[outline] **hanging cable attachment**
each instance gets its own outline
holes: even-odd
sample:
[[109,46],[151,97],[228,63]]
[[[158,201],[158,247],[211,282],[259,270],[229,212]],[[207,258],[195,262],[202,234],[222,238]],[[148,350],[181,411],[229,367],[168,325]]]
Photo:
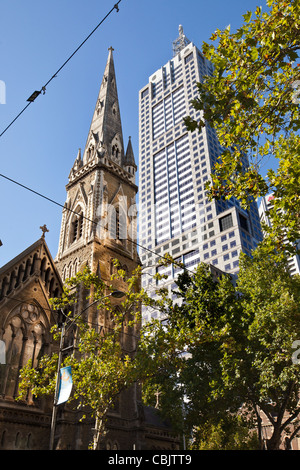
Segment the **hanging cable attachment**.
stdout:
[[39,91],[34,91],[31,96],[26,100],[29,102],[34,102],[36,98],[40,95],[41,92]]

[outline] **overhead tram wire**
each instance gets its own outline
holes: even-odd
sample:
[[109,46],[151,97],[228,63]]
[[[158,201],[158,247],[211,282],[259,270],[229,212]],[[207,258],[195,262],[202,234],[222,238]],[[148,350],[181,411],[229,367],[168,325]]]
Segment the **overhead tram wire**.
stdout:
[[27,99],[28,103],[1,133],[0,136],[1,138],[4,134],[13,124],[24,112],[35,100],[41,93],[45,94],[46,88],[53,79],[56,78],[59,73],[66,65],[79,50],[95,32],[110,15],[115,9],[119,13],[119,4],[122,0],[118,0],[118,1],[105,16],[97,25],[91,32],[81,43],[76,49],[60,67],[42,87],[39,91],[34,91],[31,96]]
[[[79,213],[56,201],[55,200],[48,197],[19,182],[0,173],[0,177],[1,177],[27,190],[42,198],[43,198],[56,205],[68,211],[77,215],[81,215]],[[144,250],[147,251],[152,254],[159,258],[163,258],[154,251],[144,246],[133,240],[126,239],[126,241],[130,242],[134,244]],[[99,221],[92,220],[87,217],[83,215],[82,217],[86,220],[94,224],[99,224]],[[174,261],[170,260],[171,263],[180,267],[181,263],[177,263]],[[108,232],[108,228],[103,226],[100,223],[100,228],[102,228]],[[194,274],[195,273],[191,270],[190,270],[185,267],[186,270]]]
[[[79,50],[95,32],[101,25],[110,15],[115,9],[119,13],[119,4],[122,0],[118,0],[117,2],[99,23],[76,49],[61,66],[42,87],[41,90],[33,92],[31,96],[27,99],[28,103],[3,131],[0,135],[1,138],[3,135],[12,125],[35,100],[42,92],[45,94],[46,88],[51,81],[56,78],[58,74],[66,65]],[[13,183],[57,205],[77,215],[79,215],[77,212],[54,200],[10,178],[0,173],[0,177],[4,178]],[[135,241],[126,239],[142,249],[151,253],[160,259],[162,257],[152,250],[141,245]],[[99,223],[84,216],[82,217],[94,224]],[[179,264],[173,261],[172,260],[172,264],[178,265]],[[108,230],[106,227],[102,227],[103,229]],[[192,273],[193,271],[186,269]]]
[[[25,189],[47,200],[52,203],[57,205],[62,208],[67,210],[77,215],[81,215],[75,211],[56,201],[48,197],[17,181],[11,178],[0,173],[0,177],[1,177]],[[82,217],[94,224],[98,223],[95,221],[90,219],[85,216]]]

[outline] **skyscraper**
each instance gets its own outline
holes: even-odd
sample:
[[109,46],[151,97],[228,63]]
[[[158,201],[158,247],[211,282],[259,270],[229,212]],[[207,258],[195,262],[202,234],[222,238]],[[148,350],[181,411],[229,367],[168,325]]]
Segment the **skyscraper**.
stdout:
[[[274,194],[268,194],[262,198],[259,207],[259,213],[261,222],[265,224],[270,227],[272,226],[271,220],[268,212],[269,212],[273,205]],[[290,256],[288,260],[288,265],[289,271],[291,275],[300,274],[300,258],[299,254],[295,254],[294,256]],[[300,240],[298,240],[297,249],[300,249]]]
[[[147,84],[139,92],[139,187],[140,191],[139,212],[140,245],[146,249],[140,249],[140,257],[146,273],[142,282],[143,286],[154,295],[154,286],[153,276],[157,271],[168,275],[166,283],[171,290],[178,271],[174,265],[164,268],[157,267],[157,258],[168,251],[176,260],[184,262],[189,269],[193,269],[202,260],[221,270],[230,273],[237,273],[239,268],[239,254],[241,250],[249,254],[262,238],[257,206],[254,202],[248,211],[243,210],[236,199],[215,201],[209,201],[204,187],[221,150],[215,131],[207,125],[202,131],[188,132],[182,118],[189,115],[196,119],[200,118],[200,112],[196,112],[190,102],[198,96],[197,82],[203,81],[203,76],[213,74],[213,67],[192,42],[188,40],[180,25],[178,38],[173,44],[173,58],[151,75]],[[145,320],[149,319],[150,313],[145,314]],[[153,316],[160,315],[155,311]]]

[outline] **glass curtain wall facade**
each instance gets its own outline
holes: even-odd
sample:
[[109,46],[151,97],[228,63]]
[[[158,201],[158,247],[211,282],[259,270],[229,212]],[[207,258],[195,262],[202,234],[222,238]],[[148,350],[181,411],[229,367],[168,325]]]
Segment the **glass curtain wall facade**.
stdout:
[[[187,40],[184,35],[185,40],[180,42],[183,47],[176,47],[176,53],[170,61],[150,76],[148,83],[139,92],[139,189],[140,193],[139,208],[139,254],[146,273],[141,281],[143,286],[154,297],[157,286],[152,276],[157,272],[167,274],[169,279],[163,281],[169,288],[171,293],[178,270],[175,266],[161,268],[157,266],[158,258],[168,252],[179,261],[184,262],[189,269],[193,269],[201,261],[207,262],[218,270],[234,274],[239,270],[239,254],[241,250],[250,254],[252,250],[262,238],[260,222],[256,203],[253,203],[249,211],[242,210],[237,200],[208,201],[204,186],[220,153],[221,149],[214,130],[207,126],[201,131],[188,132],[182,119],[188,115],[199,120],[200,113],[195,111],[190,101],[198,96],[197,82],[202,82],[204,75],[212,74],[212,67],[193,43]],[[144,320],[159,316],[159,312],[144,311]]]
[[[269,194],[269,195],[262,197],[259,207],[259,214],[261,222],[265,224],[270,227],[272,226],[270,218],[268,212],[272,209],[273,205],[273,201],[274,197],[273,194]],[[296,254],[288,259],[288,265],[289,271],[291,275],[300,274],[300,254]],[[299,251],[300,247],[300,239],[296,244],[296,247]],[[287,240],[284,241],[287,242]]]

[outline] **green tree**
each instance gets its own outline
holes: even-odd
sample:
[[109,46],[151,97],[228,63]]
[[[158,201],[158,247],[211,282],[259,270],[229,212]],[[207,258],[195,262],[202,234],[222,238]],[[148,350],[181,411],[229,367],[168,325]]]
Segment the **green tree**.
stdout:
[[227,415],[216,424],[207,422],[202,426],[198,427],[196,426],[193,432],[193,438],[190,447],[193,450],[259,450],[259,443],[256,435],[253,429],[249,429],[249,424],[243,422],[241,416],[237,415]]
[[[266,443],[268,449],[277,449],[285,433],[288,440],[292,440],[295,435],[299,435],[300,426],[299,385],[299,362],[293,360],[293,352],[294,342],[298,340],[300,332],[299,322],[300,316],[300,276],[289,276],[287,265],[284,261],[280,263],[272,255],[266,256],[262,249],[256,249],[253,260],[242,254],[241,261],[241,268],[237,284],[243,315],[241,320],[245,322],[245,339],[246,357],[240,359],[236,354],[236,346],[229,350],[228,355],[224,360],[223,366],[226,371],[228,383],[235,383],[243,393],[247,405],[257,416],[257,425],[260,433],[260,417],[263,416],[269,420],[272,432]],[[241,383],[240,379],[244,374],[245,380]]]
[[[263,446],[262,417],[269,421],[270,435],[266,443],[268,449],[278,449],[284,434],[291,440],[300,431],[299,380],[299,364],[293,360],[293,346],[300,336],[300,280],[298,276],[290,277],[283,262],[279,264],[273,256],[263,256],[258,249],[252,259],[242,256],[239,277],[235,285],[228,275],[215,278],[206,264],[200,264],[194,275],[185,270],[178,278],[178,297],[183,299],[182,305],[173,305],[168,307],[168,328],[157,325],[155,334],[148,338],[148,343],[141,342],[140,350],[148,361],[154,360],[157,373],[149,376],[145,383],[152,391],[156,389],[160,392],[160,405],[162,412],[171,417],[181,431],[188,437],[195,427],[202,429],[209,424],[216,430],[230,416],[239,415],[250,429],[256,428],[259,441]],[[180,413],[180,404],[185,403],[184,410]]]
[[[265,246],[282,250],[287,248],[283,241],[286,234],[290,243],[288,247],[291,252],[300,233],[300,194],[299,190],[300,170],[299,156],[300,144],[299,128],[300,78],[299,52],[300,48],[300,4],[298,0],[267,0],[267,11],[263,12],[261,7],[257,7],[255,13],[247,12],[244,16],[244,24],[233,34],[229,26],[224,30],[216,30],[210,39],[213,43],[203,43],[203,53],[212,63],[214,67],[213,77],[207,76],[202,83],[198,83],[199,97],[193,101],[194,109],[202,111],[202,117],[198,122],[188,117],[184,120],[189,130],[201,130],[207,123],[216,130],[220,142],[224,150],[214,168],[210,181],[207,186],[211,198],[229,198],[235,195],[246,208],[250,200],[274,192],[274,207],[270,214],[273,224],[273,230],[264,227],[268,233]],[[268,165],[269,157],[275,157],[277,169],[268,169],[264,177],[265,169]],[[245,168],[245,155],[247,155],[249,166]]]
[[[92,448],[97,449],[105,427],[105,420],[108,410],[113,407],[117,397],[123,389],[130,387],[136,381],[136,369],[134,363],[135,351],[128,352],[124,346],[124,328],[127,334],[132,334],[134,339],[132,344],[136,344],[140,326],[140,304],[141,292],[137,289],[141,272],[140,268],[136,269],[130,278],[126,278],[125,272],[119,269],[118,274],[112,276],[111,285],[116,278],[126,281],[127,288],[125,300],[116,302],[109,294],[113,292],[113,287],[104,283],[98,276],[92,273],[87,267],[83,272],[66,281],[62,298],[52,299],[53,309],[60,311],[62,308],[65,312],[66,329],[75,337],[75,352],[63,359],[62,366],[71,366],[73,385],[71,399],[83,413],[91,412],[95,419],[95,430]],[[52,395],[55,391],[58,354],[54,353],[50,356],[45,355],[41,358],[38,368],[32,368],[31,362],[21,371],[20,398],[27,396],[29,388],[33,396]],[[87,308],[74,318],[72,312],[72,307],[77,301],[76,289],[84,289],[87,294],[88,302],[96,303],[98,312],[102,315],[110,318],[109,324],[95,321],[97,316],[89,314],[93,308]],[[61,327],[57,324],[53,329],[55,339],[59,339],[61,334]]]
[[[159,408],[164,416],[170,418],[175,429],[188,437],[195,426],[203,426],[214,418],[213,424],[217,423],[229,410],[233,412],[240,408],[241,402],[239,397],[235,398],[233,393],[225,395],[225,390],[223,385],[221,361],[222,329],[222,317],[226,311],[235,311],[236,300],[234,286],[226,275],[216,283],[206,264],[200,264],[194,276],[185,269],[177,279],[178,289],[173,292],[178,296],[179,303],[169,303],[165,312],[167,322],[152,322],[152,334],[141,337],[139,352],[146,362],[145,368],[157,372],[149,374],[144,383],[144,397],[154,406],[154,391],[159,391]],[[212,331],[211,323],[215,325],[215,331]],[[220,331],[217,330],[216,324],[220,324]],[[218,389],[224,393],[217,394]]]

